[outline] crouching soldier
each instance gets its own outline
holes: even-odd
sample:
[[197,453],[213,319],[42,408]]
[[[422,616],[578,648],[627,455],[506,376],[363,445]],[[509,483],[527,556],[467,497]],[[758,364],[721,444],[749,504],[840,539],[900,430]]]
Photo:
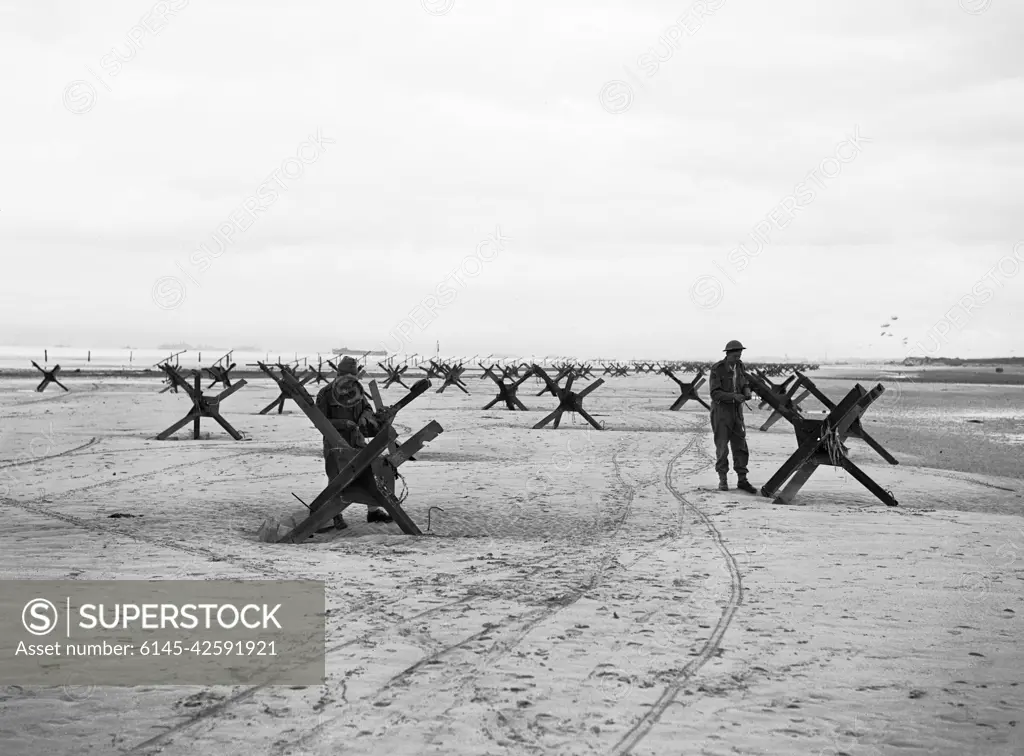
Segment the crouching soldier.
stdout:
[[719,476],[719,490],[729,491],[727,476],[729,465],[729,447],[732,449],[734,469],[738,476],[737,488],[750,493],[758,493],[747,479],[749,454],[747,443],[743,412],[743,402],[752,398],[752,392],[741,361],[743,346],[739,341],[733,340],[728,343],[725,350],[726,358],[713,365],[710,370],[711,420],[717,456],[716,469]]
[[[356,360],[351,357],[343,357],[338,366],[338,375],[332,382],[320,390],[315,403],[317,407],[340,433],[347,444],[354,449],[365,448],[367,438],[372,438],[382,431],[383,426],[376,416],[370,402],[357,378],[359,370]],[[324,453],[326,473],[329,479],[336,477],[352,457],[352,452],[344,448],[334,448],[325,437],[324,442]],[[393,521],[389,513],[374,503],[364,501],[368,507],[367,522],[389,523]],[[340,530],[348,527],[340,513],[334,519],[333,526]],[[343,495],[338,496],[344,501],[352,502]]]

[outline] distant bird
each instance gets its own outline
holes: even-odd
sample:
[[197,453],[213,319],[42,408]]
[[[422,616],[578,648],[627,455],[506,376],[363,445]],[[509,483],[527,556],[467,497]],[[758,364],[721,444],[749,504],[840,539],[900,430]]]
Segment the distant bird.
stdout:
[[898,319],[898,317],[894,315],[889,318],[893,321],[899,320]]
[[881,325],[881,328],[888,328],[890,327],[890,323],[885,323]]

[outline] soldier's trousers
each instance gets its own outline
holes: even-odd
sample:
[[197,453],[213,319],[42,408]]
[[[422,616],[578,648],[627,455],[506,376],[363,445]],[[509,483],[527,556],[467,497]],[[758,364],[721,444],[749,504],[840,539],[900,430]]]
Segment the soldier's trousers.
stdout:
[[749,451],[747,446],[745,425],[741,405],[713,404],[711,412],[711,419],[717,459],[715,468],[721,478],[726,476],[729,468],[729,451],[731,445],[734,469],[741,480],[746,477],[748,472]]
[[[345,465],[342,453],[338,449],[334,449],[325,438],[323,447],[326,473],[329,481],[340,474]],[[358,486],[351,486],[342,493],[337,495],[334,499],[352,503],[363,503],[371,510],[379,508],[377,502]],[[357,451],[359,446],[353,446]]]

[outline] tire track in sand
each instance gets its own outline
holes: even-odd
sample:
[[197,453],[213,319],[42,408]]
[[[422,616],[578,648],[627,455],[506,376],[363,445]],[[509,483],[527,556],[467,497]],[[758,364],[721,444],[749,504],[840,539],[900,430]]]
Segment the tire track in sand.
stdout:
[[679,694],[683,686],[716,652],[720,647],[722,639],[742,601],[743,593],[741,577],[736,560],[725,544],[720,532],[708,516],[679,492],[672,483],[672,475],[677,462],[687,449],[675,454],[666,467],[664,481],[666,487],[679,503],[680,518],[686,510],[701,520],[715,545],[724,558],[730,574],[730,594],[728,602],[711,635],[697,656],[687,663],[648,711],[620,740],[611,751],[614,756],[626,756],[647,736]]
[[[166,746],[172,738],[196,727],[206,724],[216,728],[214,721],[219,717],[227,715],[235,705],[243,703],[270,686],[264,684],[247,688],[154,736],[124,752],[123,756],[139,756],[149,749]],[[498,625],[493,624],[455,644],[437,650],[426,642],[418,641],[428,653],[424,658],[395,675],[374,692],[348,703],[352,704],[374,698],[404,684],[418,672],[436,665],[442,658],[471,644],[489,638],[502,628],[509,628],[511,621]],[[595,585],[596,573],[577,589],[553,598],[549,605],[516,618],[521,621],[521,627],[513,629],[513,637],[503,642],[498,640],[487,653],[488,663],[505,655],[536,626],[561,609],[571,605]],[[473,600],[500,598],[500,586],[492,586],[482,595],[477,588],[472,588],[461,598],[418,614],[395,624],[387,624],[382,632],[371,630],[358,638],[326,648],[327,655],[371,639],[380,640],[414,623],[445,613],[464,611]],[[280,753],[288,749],[305,745],[324,731],[327,726],[351,714],[347,713],[330,719],[323,719],[314,727],[290,742],[277,741],[272,745],[273,753]],[[627,488],[627,501],[619,517],[616,530],[624,523],[632,504],[633,488],[620,479]],[[556,554],[541,562],[534,574],[540,573],[552,565],[564,563],[564,555]],[[519,582],[524,578],[516,576],[501,582],[510,584]],[[407,640],[418,642],[414,636],[405,636]],[[607,563],[606,559],[602,564],[602,572]],[[198,739],[193,736],[190,745]],[[613,456],[613,465],[618,463]]]
[[[343,714],[320,720],[318,724],[298,737],[286,742],[277,741],[270,752],[276,756],[291,752],[300,752],[323,734],[329,727],[360,716],[374,707],[374,701],[398,687],[406,688],[419,671],[442,672],[441,679],[429,678],[426,686],[433,690],[441,686],[453,691],[455,701],[442,712],[431,715],[431,719],[444,718],[449,710],[460,704],[463,693],[485,669],[511,652],[532,630],[564,609],[571,606],[597,585],[611,561],[613,548],[617,542],[616,538],[631,510],[636,487],[625,483],[619,470],[617,457],[622,452],[621,447],[613,455],[613,464],[620,481],[626,487],[626,501],[609,538],[599,565],[583,582],[571,589],[548,600],[546,605],[487,627],[460,641],[429,654],[392,677],[373,693],[358,700],[364,704],[359,710],[351,710],[354,701],[348,701],[350,709]],[[494,643],[465,669],[452,675],[443,675],[444,670],[435,670],[446,658],[472,644],[490,640]],[[435,739],[442,728],[438,727],[429,733],[424,746]],[[564,555],[559,554],[546,561],[564,563]],[[687,448],[696,443],[697,437],[695,433]],[[424,701],[434,700],[434,696],[423,696]],[[512,578],[509,582],[518,582],[522,578]],[[584,554],[579,561],[589,562]],[[492,600],[501,595],[491,595]]]
[[[620,545],[617,537],[628,519],[636,492],[642,486],[625,482],[619,463],[620,448],[612,455],[612,463],[618,480],[626,490],[626,504],[616,518],[614,528],[607,541],[600,563],[586,581],[559,596],[552,598],[547,606],[520,615],[497,625],[491,625],[457,643],[430,654],[393,677],[371,695],[365,696],[360,700],[377,699],[398,686],[408,687],[407,683],[419,671],[436,667],[446,657],[474,643],[493,639],[494,635],[502,634],[479,658],[466,669],[453,675],[432,680],[429,686],[433,691],[442,685],[449,689],[454,685],[454,702],[441,712],[431,714],[430,719],[446,720],[448,713],[463,702],[465,690],[472,685],[480,673],[508,654],[535,628],[566,608],[576,603],[599,583],[613,558],[615,548]],[[359,710],[322,720],[314,727],[296,739],[276,743],[271,753],[278,756],[306,748],[330,726],[351,717],[357,717],[372,707],[372,703]],[[674,460],[690,452],[700,439],[699,427],[687,428],[690,437],[682,450],[675,455]],[[423,746],[434,744],[438,734],[444,729],[444,725],[432,729]],[[636,438],[629,440],[636,447],[640,446]],[[434,696],[424,696],[421,700],[432,701]]]

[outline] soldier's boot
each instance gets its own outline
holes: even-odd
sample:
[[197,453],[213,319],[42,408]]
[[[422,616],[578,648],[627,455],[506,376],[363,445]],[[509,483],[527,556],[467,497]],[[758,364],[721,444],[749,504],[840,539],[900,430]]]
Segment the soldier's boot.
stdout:
[[372,509],[367,511],[367,523],[392,523],[393,519],[389,513],[385,510],[380,508]]
[[342,515],[340,514],[333,518],[332,523],[319,528],[316,532],[316,534],[321,534],[329,532],[332,530],[342,530],[348,527]]
[[719,491],[728,491],[729,487],[727,479],[725,476],[720,476],[718,488]]
[[753,494],[758,493],[757,489],[745,478],[741,478],[737,483],[737,489]]

